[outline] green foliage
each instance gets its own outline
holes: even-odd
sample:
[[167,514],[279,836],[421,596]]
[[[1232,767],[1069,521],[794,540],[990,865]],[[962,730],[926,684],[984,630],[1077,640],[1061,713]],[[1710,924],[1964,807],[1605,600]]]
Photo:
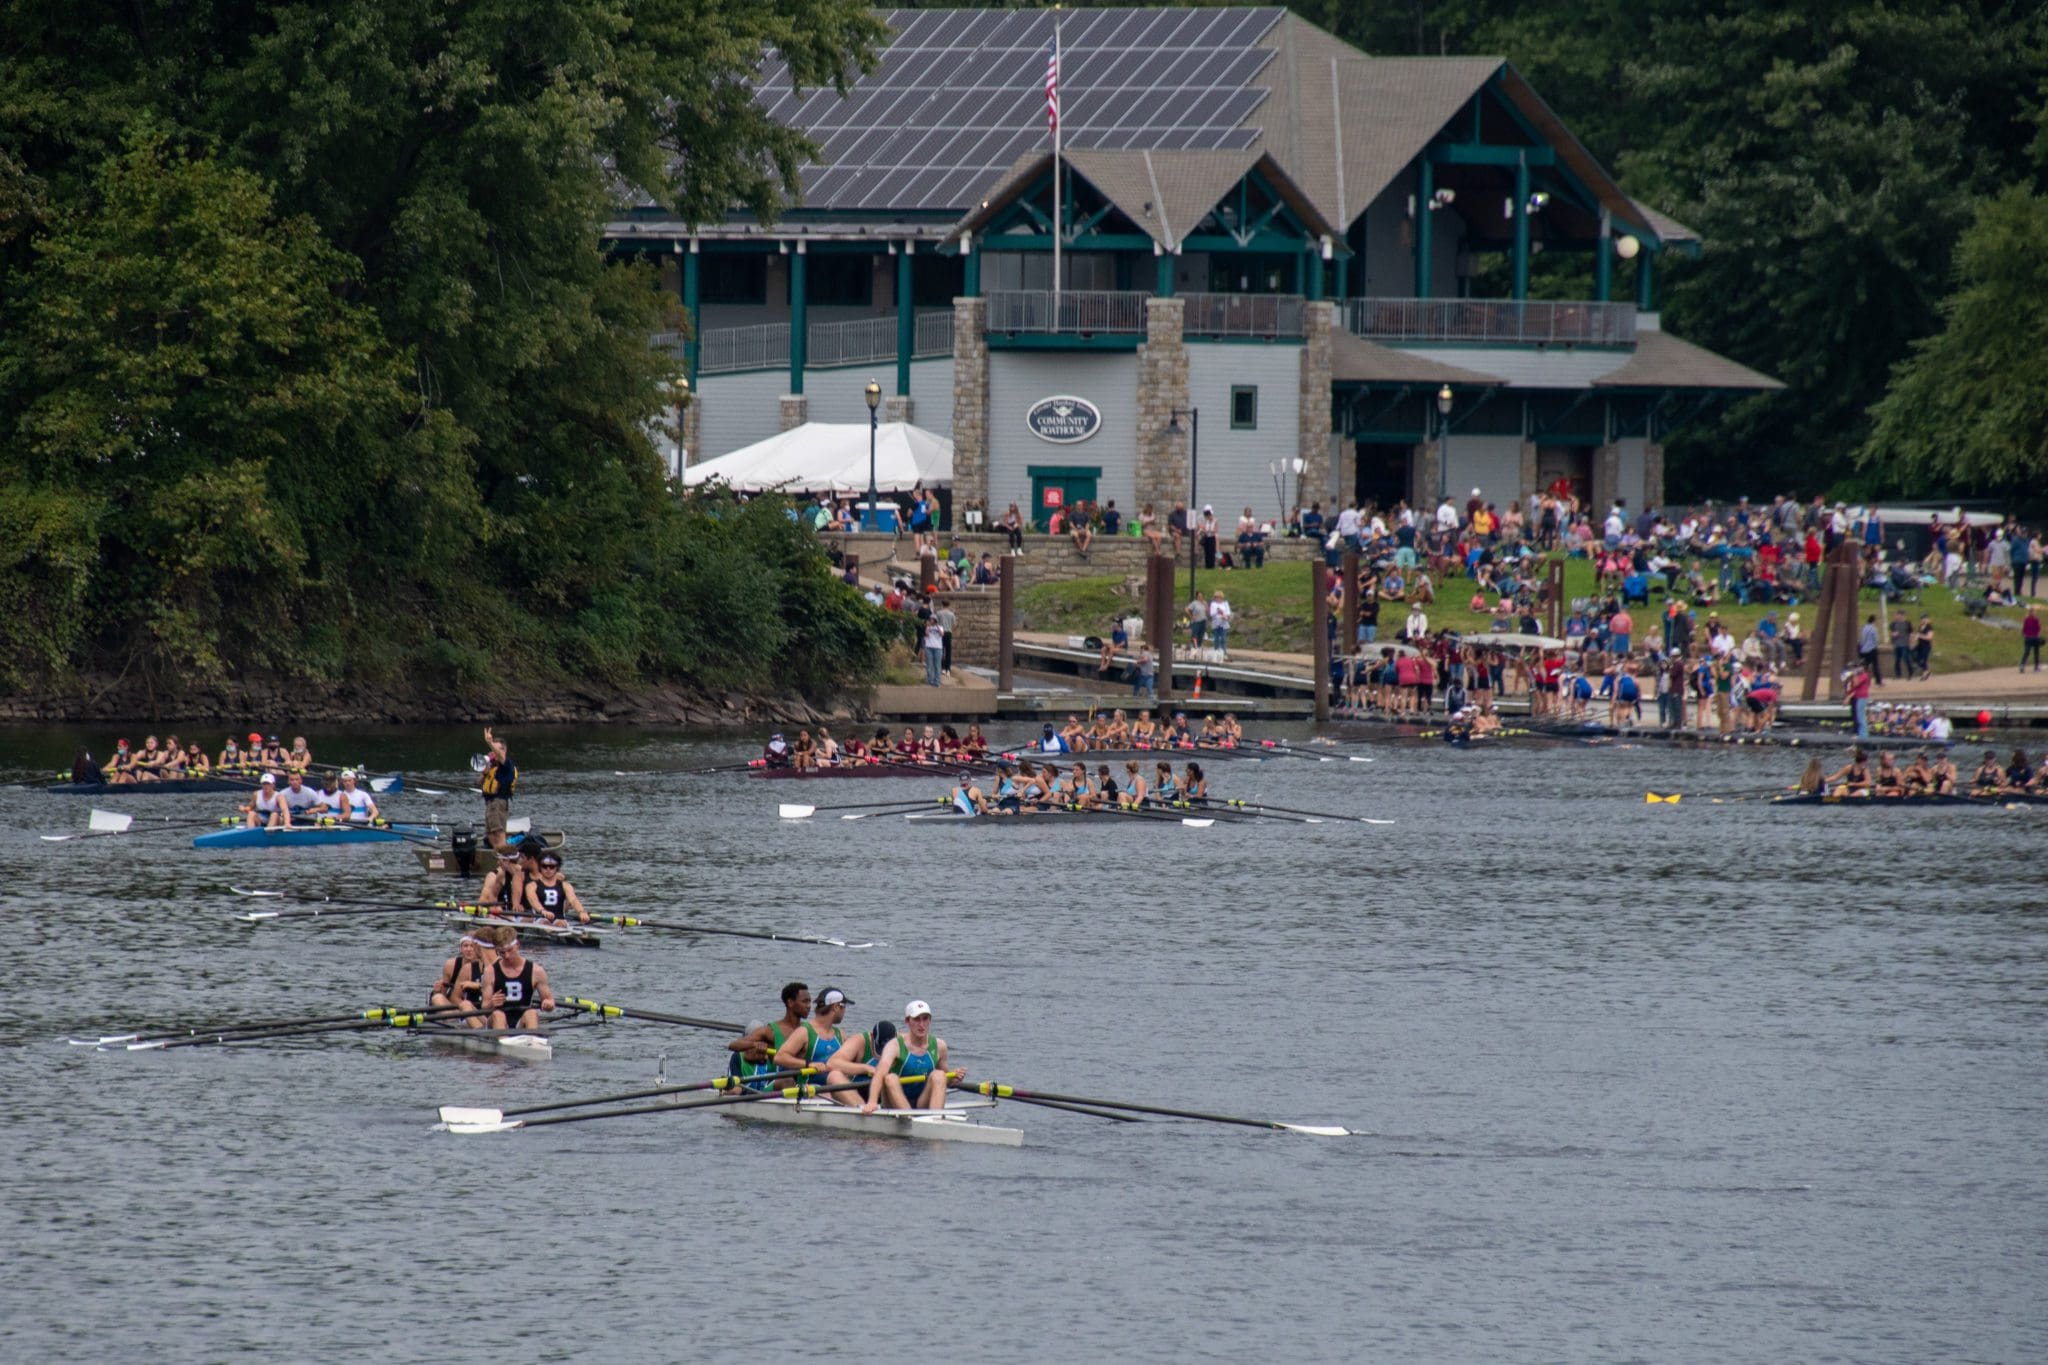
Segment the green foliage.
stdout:
[[2048,483],[2048,198],[2018,185],[1980,205],[1957,250],[1957,290],[1942,303],[1943,330],[1916,343],[1910,358],[1899,366],[1891,389],[1873,410],[1874,429],[1858,458],[1893,486],[2039,496]]
[[[744,80],[765,44],[777,47],[800,83],[831,84],[868,59],[881,23],[853,0],[772,0],[740,6],[689,0],[560,0],[540,8],[465,0],[244,0],[224,5],[77,6],[10,0],[0,74],[0,309],[0,529],[10,533],[0,567],[0,669],[8,686],[77,669],[141,666],[173,682],[247,669],[414,677],[466,688],[552,675],[827,691],[874,668],[879,649],[863,603],[831,588],[813,541],[771,537],[751,510],[717,523],[668,496],[644,427],[658,413],[669,362],[646,338],[669,321],[652,270],[611,261],[599,240],[623,181],[694,221],[720,217],[735,202],[770,214],[785,203],[805,144],[752,105]],[[719,560],[734,545],[760,559]]]

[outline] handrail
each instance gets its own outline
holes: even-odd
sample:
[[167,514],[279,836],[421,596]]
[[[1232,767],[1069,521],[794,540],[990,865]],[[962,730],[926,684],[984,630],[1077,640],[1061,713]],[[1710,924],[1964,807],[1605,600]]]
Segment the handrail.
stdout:
[[1041,333],[1143,333],[1146,328],[1145,303],[1149,295],[1140,291],[1061,291],[1055,319],[1052,291],[1021,290],[987,292],[987,331],[992,334]]
[[1635,341],[1636,309],[1633,303],[1585,301],[1466,299],[1362,298],[1350,300],[1345,310],[1345,325],[1353,334],[1371,339],[1413,342],[1492,342],[1510,344],[1579,344],[1624,346]]
[[1188,293],[1180,296],[1184,301],[1183,333],[1189,336],[1231,336],[1276,338],[1297,338],[1302,335],[1305,298],[1297,294],[1273,294]]

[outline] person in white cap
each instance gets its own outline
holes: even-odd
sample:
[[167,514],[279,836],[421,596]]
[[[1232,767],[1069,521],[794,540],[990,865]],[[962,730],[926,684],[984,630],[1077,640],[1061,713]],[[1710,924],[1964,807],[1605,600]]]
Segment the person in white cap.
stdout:
[[340,819],[353,824],[371,824],[379,819],[379,811],[372,795],[358,786],[357,775],[353,769],[345,769],[340,773],[338,789],[327,796],[327,807]]
[[[817,1067],[821,1075],[810,1079],[816,1083],[834,1085],[855,1081],[867,1081],[875,1069],[870,1059],[873,1054],[865,1034],[844,1035],[840,1027],[852,1000],[837,988],[827,987],[819,992],[810,1018],[780,1045],[773,1060],[776,1070],[795,1071],[807,1067]],[[859,1091],[833,1091],[832,1098],[851,1107],[859,1107]]]
[[275,774],[265,772],[249,802],[241,807],[240,811],[245,817],[245,826],[251,828],[276,826],[284,819],[284,808],[278,797]]
[[[879,1050],[862,1113],[874,1113],[885,1098],[890,1109],[943,1110],[949,1081],[947,1044],[931,1035],[932,1010],[927,1001],[914,1000],[906,1004],[903,1029]],[[957,1075],[965,1076],[964,1067]]]

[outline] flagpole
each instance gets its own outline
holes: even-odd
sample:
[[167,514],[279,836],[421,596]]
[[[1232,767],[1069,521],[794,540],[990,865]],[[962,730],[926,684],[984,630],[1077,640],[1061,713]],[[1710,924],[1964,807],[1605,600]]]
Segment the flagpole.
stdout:
[[[1062,277],[1063,214],[1062,205],[1062,167],[1063,111],[1056,106],[1053,119],[1053,234],[1052,331],[1060,331]],[[1060,19],[1056,11],[1054,61],[1055,80],[1059,78],[1062,58]]]

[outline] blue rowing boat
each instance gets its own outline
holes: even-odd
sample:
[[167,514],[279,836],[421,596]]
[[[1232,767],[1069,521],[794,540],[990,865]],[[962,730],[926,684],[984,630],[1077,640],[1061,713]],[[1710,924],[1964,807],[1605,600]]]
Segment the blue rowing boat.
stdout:
[[396,843],[438,839],[439,830],[433,826],[391,824],[379,826],[353,825],[310,825],[279,829],[241,827],[202,834],[193,838],[193,846],[202,850],[325,847],[345,845]]

